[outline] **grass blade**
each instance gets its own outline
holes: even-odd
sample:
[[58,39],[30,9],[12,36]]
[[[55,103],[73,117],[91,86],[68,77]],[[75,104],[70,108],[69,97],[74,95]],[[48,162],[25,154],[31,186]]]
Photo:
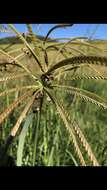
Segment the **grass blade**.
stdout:
[[66,151],[69,155],[74,163],[75,166],[78,166],[78,164],[76,160],[72,154],[72,153],[67,150]]
[[99,164],[94,155],[89,144],[86,139],[82,131],[79,126],[78,126],[76,122],[74,122],[73,125],[75,131],[77,135],[80,140],[80,141],[85,149],[91,162],[93,163],[93,166],[99,166]]
[[19,142],[17,152],[17,166],[22,166],[22,160],[24,145],[25,139],[28,129],[28,128],[30,124],[31,122],[32,124],[33,116],[35,115],[31,114],[29,115],[28,115],[24,124],[21,132],[19,138]]

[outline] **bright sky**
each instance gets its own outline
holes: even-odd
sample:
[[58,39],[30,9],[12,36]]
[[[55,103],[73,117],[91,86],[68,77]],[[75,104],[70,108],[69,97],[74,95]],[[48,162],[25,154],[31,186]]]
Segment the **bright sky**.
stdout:
[[[70,38],[75,37],[80,37],[82,36],[87,37],[91,37],[93,39],[107,39],[107,24],[75,24],[71,27],[63,28],[59,28],[53,31],[50,35],[51,38],[61,38],[65,37],[63,38],[72,37]],[[33,28],[33,30],[36,34],[45,36],[50,28],[56,25],[54,24],[32,24]],[[27,32],[26,25],[24,24],[14,24],[19,31],[22,32]],[[4,34],[0,33],[0,38],[3,37],[8,36],[6,35],[10,36],[10,34]]]

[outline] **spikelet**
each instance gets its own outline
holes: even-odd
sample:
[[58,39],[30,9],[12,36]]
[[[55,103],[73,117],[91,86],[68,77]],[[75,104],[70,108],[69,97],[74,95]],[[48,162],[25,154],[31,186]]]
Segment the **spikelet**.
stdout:
[[25,86],[14,88],[7,90],[4,91],[0,93],[0,96],[4,96],[16,91],[20,91],[28,89],[36,89],[36,86],[38,89],[38,86],[32,85],[27,85],[29,86]]
[[92,162],[93,166],[99,166],[99,164],[94,155],[89,144],[88,143],[85,137],[84,136],[84,135],[80,129],[79,126],[77,126],[76,122],[73,123],[73,127],[75,131],[75,132],[80,140],[88,155],[90,161]]
[[[99,164],[94,155],[89,144],[86,139],[84,135],[79,127],[76,122],[73,122],[71,128],[72,126],[74,130],[80,140],[82,144],[85,149],[85,150],[87,153],[89,158],[93,165],[94,166],[99,166]],[[65,108],[64,111],[66,115],[66,116],[70,123],[71,123],[71,119],[69,114],[67,114],[69,113],[65,111]]]
[[103,109],[107,110],[107,104],[106,100],[103,99],[99,96],[93,93],[86,90],[85,90],[78,88],[70,86],[53,85],[53,87],[57,87],[57,90],[60,90],[60,88],[65,92],[70,94],[74,94],[74,95],[78,96],[88,102],[90,102],[98,106]]
[[79,80],[84,79],[89,79],[102,80],[107,80],[107,76],[101,76],[103,75],[98,76],[84,75],[81,76],[77,75],[73,77],[72,76],[71,80],[76,80],[81,79]]
[[2,77],[4,78],[0,78],[0,82],[6,82],[6,81],[15,79],[29,75],[27,73],[23,73],[21,74],[14,74],[7,76]]
[[[81,151],[78,145],[75,135],[73,128],[74,127],[70,127],[70,124],[66,125],[65,125],[69,134],[69,135],[71,138],[70,139],[73,144],[75,148],[75,150],[79,158],[80,162],[82,166],[86,166],[86,164]],[[68,119],[68,114],[65,110],[61,104],[60,102],[60,105],[63,111],[64,115],[66,115],[66,119]]]
[[69,134],[70,140],[73,144],[75,149],[75,151],[79,159],[82,166],[86,166],[86,164],[81,151],[78,145],[75,135],[73,133],[73,129],[71,133],[71,129],[67,127],[66,127]]
[[33,103],[35,99],[35,95],[34,95],[25,107],[18,119],[15,125],[11,131],[10,135],[14,137],[16,134],[20,126],[20,125],[26,116],[26,115]]
[[0,114],[0,125],[3,121],[13,110],[14,109],[18,106],[18,104],[27,98],[28,98],[31,93],[31,91],[29,91],[24,94],[24,95],[20,97],[9,106],[4,112]]

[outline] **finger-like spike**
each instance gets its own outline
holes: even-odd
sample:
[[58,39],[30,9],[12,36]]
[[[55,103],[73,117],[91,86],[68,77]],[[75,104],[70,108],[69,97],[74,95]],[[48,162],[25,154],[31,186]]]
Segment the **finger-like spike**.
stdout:
[[16,134],[20,126],[20,125],[25,117],[27,113],[32,105],[35,99],[35,93],[34,95],[25,107],[17,121],[15,125],[11,131],[10,135],[11,134],[12,137],[13,135],[13,138]]
[[0,116],[0,125],[4,120],[7,116],[8,118],[8,116],[13,110],[15,108],[19,105],[18,104],[27,98],[28,98],[31,93],[31,91],[26,92],[23,96],[20,97],[9,106]]

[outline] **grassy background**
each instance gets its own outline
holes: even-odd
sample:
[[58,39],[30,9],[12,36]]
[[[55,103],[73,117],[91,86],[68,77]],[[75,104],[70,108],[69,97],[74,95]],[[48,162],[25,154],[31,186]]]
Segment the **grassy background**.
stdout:
[[[51,104],[50,108],[46,102],[45,106],[42,111],[43,113],[40,127],[38,130],[38,135],[36,147],[36,162],[34,162],[34,165],[54,166],[69,165],[79,164],[79,161],[76,155],[73,147],[70,142],[69,137],[64,127],[62,122],[58,116],[58,114],[55,109]],[[65,99],[67,100],[66,109],[71,113],[72,119],[76,119],[85,135],[87,140],[91,146],[94,153],[96,157],[101,165],[107,165],[107,112],[90,103],[85,102],[79,98],[75,99],[73,96],[65,94]],[[29,128],[26,138],[24,146],[23,157],[23,161],[22,165],[26,166],[27,164],[28,166],[32,165],[33,157],[34,145],[33,143],[35,139],[35,134],[37,131],[36,125],[37,120],[34,114],[33,120],[33,124]],[[75,81],[70,81],[71,84],[78,87],[89,90],[107,99],[107,81],[99,80],[79,80]],[[103,52],[90,47],[86,47],[83,45],[79,45],[69,44],[69,47],[72,47],[82,51],[86,55],[96,55],[106,56],[107,41],[93,41],[91,45],[102,48]],[[0,130],[0,134],[1,144],[5,143],[5,139],[9,133],[10,129],[14,126],[17,118],[18,117],[23,106],[16,110],[4,121]],[[0,97],[0,106],[1,112],[15,99],[16,99],[19,93],[15,93],[11,96]],[[30,79],[25,78],[25,80],[19,80],[14,81],[10,84],[8,83],[0,84],[0,91],[10,88],[10,87],[25,83]],[[15,140],[10,149],[9,154],[13,156],[16,162],[17,158],[18,137],[19,138],[18,134]],[[24,45],[20,44],[17,44],[10,47],[9,48],[9,44],[1,44],[0,48],[4,49],[4,48],[8,47],[7,49],[8,51],[19,48]],[[107,75],[107,70],[105,67],[95,66],[95,70],[96,69],[100,71],[105,75]],[[49,53],[49,61],[53,61],[55,54],[55,52],[51,50]],[[24,64],[29,64],[29,61],[33,63],[33,58],[29,59],[24,59],[22,60]],[[81,54],[72,49],[68,51],[75,56]],[[10,72],[10,67],[8,71],[0,71],[0,75],[1,77]],[[82,69],[77,72],[84,74],[87,72],[87,67]],[[36,66],[34,64],[30,65],[30,70],[37,70]],[[4,59],[0,54],[0,60]],[[90,165],[88,161],[86,155],[86,162]],[[11,69],[11,72],[14,72],[14,70]],[[22,129],[24,121],[21,126]],[[63,59],[61,56],[59,59]],[[13,55],[16,56],[16,54]],[[71,54],[68,55],[71,56]]]

